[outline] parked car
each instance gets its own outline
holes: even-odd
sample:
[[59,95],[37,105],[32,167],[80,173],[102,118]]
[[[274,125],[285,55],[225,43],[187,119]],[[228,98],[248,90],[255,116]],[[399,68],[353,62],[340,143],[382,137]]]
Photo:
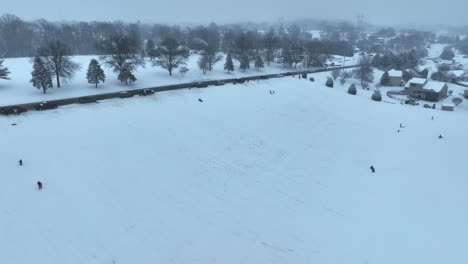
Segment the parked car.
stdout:
[[204,88],[209,86],[205,83],[201,82],[197,82],[195,83],[194,83],[193,87],[200,88]]
[[119,94],[119,98],[126,98],[133,97],[134,95],[133,93],[127,92],[120,92]]
[[409,100],[405,100],[405,104],[413,105],[416,106],[414,105],[418,105],[420,104],[416,102],[416,101],[412,99],[407,99]]
[[9,107],[7,108],[1,108],[0,110],[0,114],[7,115],[14,114],[18,115],[20,114],[29,111],[25,108],[21,107]]
[[39,111],[52,109],[56,109],[58,106],[57,104],[48,102],[41,102],[43,103],[39,103],[39,104],[34,106],[35,109]]
[[141,96],[146,96],[151,95],[155,93],[155,91],[148,89],[144,89],[140,91],[139,94]]
[[80,97],[78,100],[78,102],[82,104],[91,103],[97,103],[97,100],[92,96],[83,96],[85,97]]

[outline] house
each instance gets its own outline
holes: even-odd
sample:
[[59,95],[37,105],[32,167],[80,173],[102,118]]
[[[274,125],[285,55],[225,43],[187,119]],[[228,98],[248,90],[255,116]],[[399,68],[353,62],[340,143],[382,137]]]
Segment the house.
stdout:
[[407,83],[404,89],[406,93],[412,97],[417,98],[423,100],[434,102],[441,100],[447,96],[448,88],[447,84],[442,82],[428,82],[427,79],[419,78],[411,78]]
[[465,73],[463,70],[451,70],[453,71],[449,71],[444,74],[447,79],[451,82],[463,81]]
[[403,77],[402,71],[400,71],[392,69],[393,70],[388,71],[389,79],[388,86],[401,86],[402,80],[402,75]]
[[427,79],[423,78],[412,78],[407,82],[405,86],[405,90],[410,89],[422,89],[425,84],[427,83]]
[[454,111],[454,105],[452,104],[442,104],[441,109],[441,110],[446,111]]

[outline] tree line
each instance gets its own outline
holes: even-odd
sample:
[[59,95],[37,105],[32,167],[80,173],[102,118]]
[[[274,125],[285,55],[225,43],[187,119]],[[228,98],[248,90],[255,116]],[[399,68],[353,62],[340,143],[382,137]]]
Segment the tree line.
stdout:
[[[212,71],[214,65],[224,59],[224,69],[229,72],[235,71],[233,60],[238,60],[240,71],[247,71],[252,66],[258,70],[273,62],[278,62],[287,68],[295,68],[299,65],[306,66],[322,66],[330,55],[353,56],[353,47],[344,39],[331,40],[327,38],[322,39],[312,38],[311,34],[294,24],[285,29],[283,26],[271,27],[266,31],[245,28],[238,25],[220,26],[213,23],[207,26],[188,27],[183,29],[178,26],[156,25],[148,25],[136,23],[107,22],[52,23],[45,20],[26,22],[15,16],[6,14],[0,17],[0,55],[4,57],[31,56],[33,67],[31,82],[33,86],[46,91],[54,86],[61,87],[63,81],[69,81],[81,66],[71,60],[73,55],[99,55],[99,61],[93,59],[88,67],[87,80],[96,86],[106,78],[101,68],[101,64],[111,69],[122,83],[128,84],[136,81],[135,70],[146,65],[145,59],[149,59],[151,66],[157,66],[167,70],[171,76],[177,68],[182,76],[190,70],[185,65],[191,53],[199,54],[198,66],[203,73]],[[9,72],[7,68],[3,67],[0,60],[0,78],[8,78]]]

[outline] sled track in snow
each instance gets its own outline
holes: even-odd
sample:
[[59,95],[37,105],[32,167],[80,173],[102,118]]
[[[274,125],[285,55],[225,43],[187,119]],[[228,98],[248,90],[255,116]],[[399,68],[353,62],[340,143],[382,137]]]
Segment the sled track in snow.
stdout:
[[[141,94],[143,90],[150,90],[155,93],[160,92],[193,88],[205,88],[209,86],[220,86],[226,84],[240,84],[251,81],[266,80],[266,79],[279,78],[298,75],[315,73],[360,67],[360,65],[349,65],[351,66],[346,66],[322,68],[310,70],[294,71],[275,74],[259,75],[240,78],[235,78],[214,80],[168,85],[154,87],[124,90],[117,92],[106,93],[61,99],[46,101],[48,103],[60,106],[73,104],[94,103],[101,100],[120,98],[126,98]],[[0,114],[14,114],[16,109],[31,110],[35,110],[40,104],[45,102],[44,100],[40,102],[36,102],[3,106],[0,107]]]

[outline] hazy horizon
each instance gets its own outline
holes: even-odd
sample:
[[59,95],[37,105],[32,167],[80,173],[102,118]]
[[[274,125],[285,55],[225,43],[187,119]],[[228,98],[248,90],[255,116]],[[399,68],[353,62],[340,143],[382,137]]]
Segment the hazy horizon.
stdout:
[[86,0],[74,1],[48,0],[46,5],[30,0],[17,0],[2,7],[2,14],[9,13],[16,15],[25,20],[47,19],[53,21],[111,21],[120,20],[126,22],[131,22],[181,24],[202,24],[211,22],[222,23],[255,22],[275,22],[280,20],[291,21],[298,19],[339,20],[356,21],[357,15],[363,15],[366,22],[377,25],[392,25],[425,26],[436,25],[459,26],[468,25],[468,18],[465,14],[465,10],[468,10],[468,1],[454,0],[448,0],[443,4],[447,9],[452,6],[450,12],[441,12],[440,4],[427,5],[427,1],[417,0],[411,2],[400,0],[395,0],[391,2],[379,1],[356,0],[352,2],[340,0],[329,0],[322,3],[315,3],[304,0],[295,0],[286,2],[274,3],[264,0],[257,0],[253,6],[252,1],[240,0],[229,2],[217,2],[213,0],[201,0],[196,2],[184,0],[177,2],[170,2],[135,0],[130,3],[126,2],[105,0],[97,1]]

